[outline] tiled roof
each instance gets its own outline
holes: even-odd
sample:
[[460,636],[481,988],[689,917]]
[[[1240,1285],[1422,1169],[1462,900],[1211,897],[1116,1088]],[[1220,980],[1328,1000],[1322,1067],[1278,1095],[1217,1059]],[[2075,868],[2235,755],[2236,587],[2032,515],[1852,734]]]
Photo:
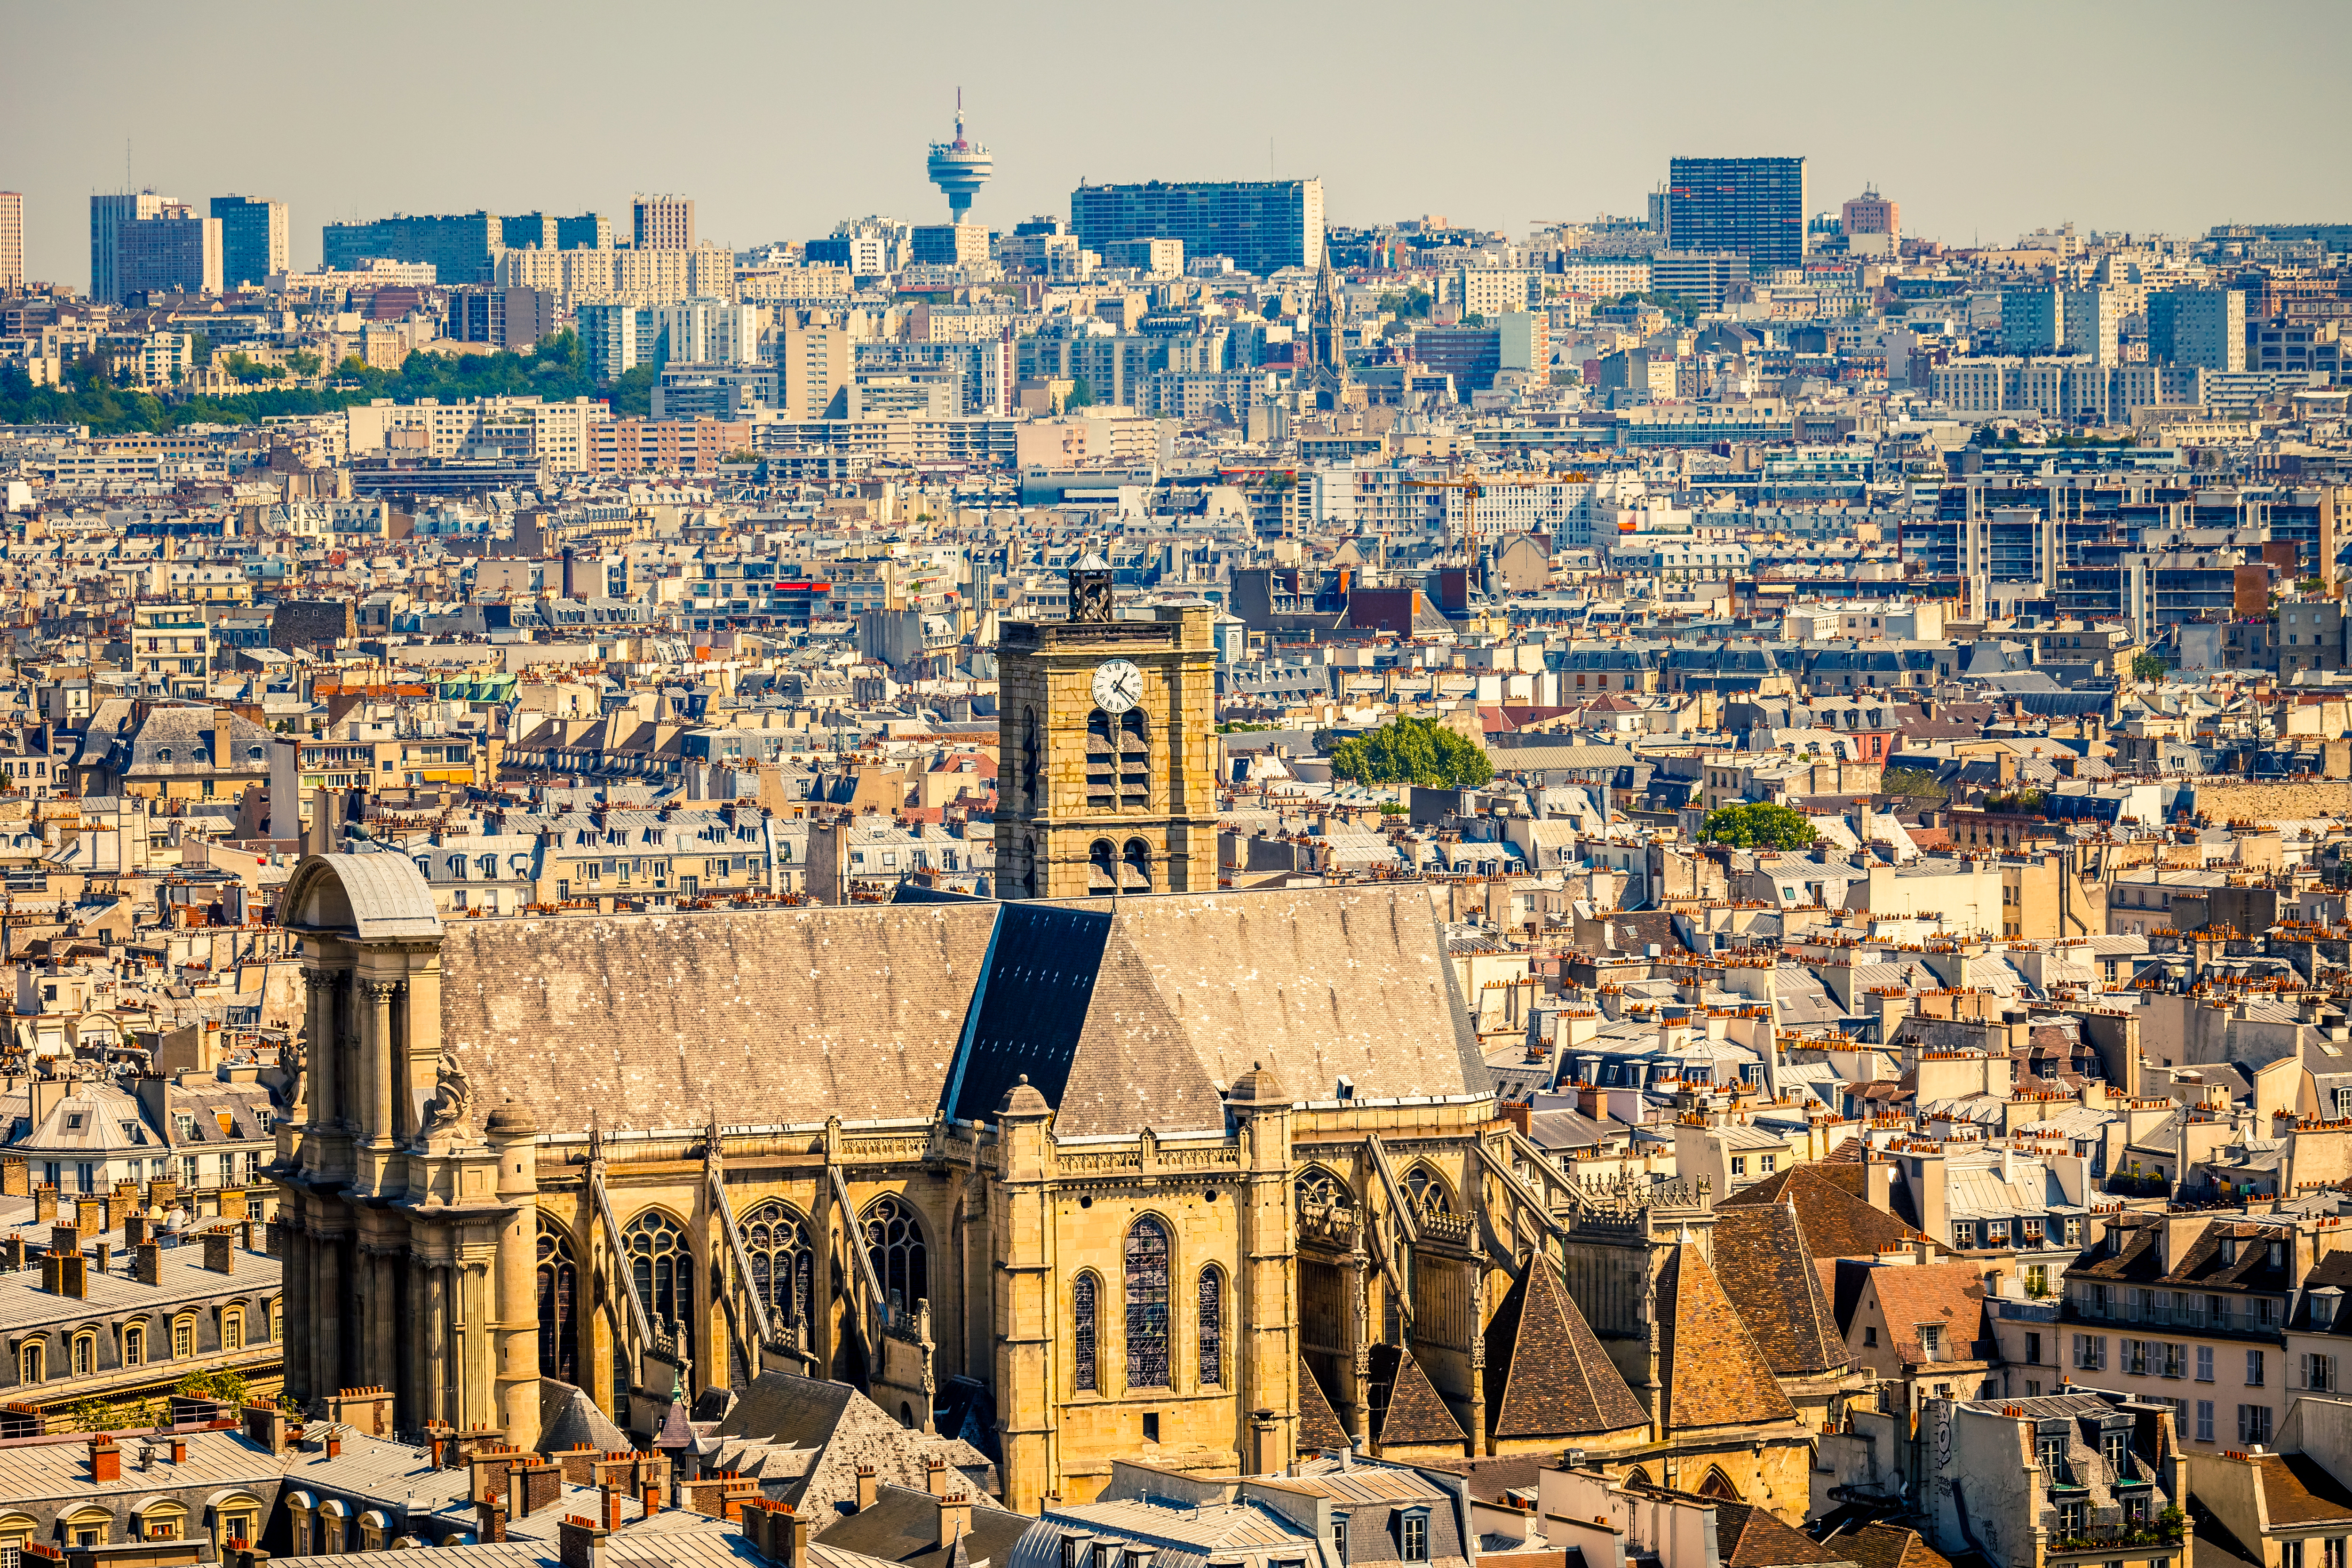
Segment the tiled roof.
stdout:
[[1682,1243],[1675,1247],[1658,1284],[1658,1313],[1662,1330],[1661,1379],[1665,1386],[1665,1426],[1673,1430],[1793,1418],[1795,1411],[1775,1380],[1769,1365],[1695,1244]]
[[1719,1210],[1714,1238],[1715,1268],[1775,1373],[1791,1375],[1817,1373],[1843,1365],[1850,1361],[1791,1204],[1765,1206],[1752,1205]]
[[1965,1348],[1992,1339],[1985,1314],[1985,1289],[1982,1275],[1974,1263],[1956,1262],[1946,1264],[1894,1266],[1873,1269],[1870,1276],[1891,1333],[1899,1341],[1916,1338],[1919,1325],[1938,1326],[1952,1357],[1973,1353]]
[[1601,1433],[1647,1425],[1649,1415],[1622,1377],[1549,1262],[1539,1255],[1531,1258],[1486,1331],[1486,1380],[1493,1436],[1502,1438],[1549,1437]]
[[1721,1201],[1719,1209],[1793,1203],[1809,1255],[1816,1259],[1842,1257],[1874,1258],[1884,1245],[1910,1243],[1919,1234],[1895,1215],[1864,1201],[1856,1191],[1865,1173],[1860,1163],[1828,1166],[1808,1162],[1759,1182]]
[[1318,1381],[1302,1353],[1297,1369],[1299,1419],[1297,1445],[1299,1449],[1344,1449],[1349,1447],[1348,1436]]
[[1860,1568],[1951,1568],[1949,1562],[1927,1544],[1915,1530],[1885,1524],[1869,1524],[1857,1531],[1833,1538],[1828,1544],[1839,1549]]
[[1852,1561],[1833,1546],[1816,1542],[1780,1521],[1761,1507],[1739,1502],[1719,1501],[1715,1504],[1717,1560],[1722,1568],[1780,1568],[1783,1565],[1844,1563]]
[[2263,1456],[2258,1459],[2268,1516],[2273,1526],[2352,1521],[2352,1492],[2316,1460],[2305,1454]]
[[1408,1352],[1400,1355],[1394,1382],[1377,1441],[1384,1447],[1453,1445],[1465,1444],[1466,1436],[1415,1358]]

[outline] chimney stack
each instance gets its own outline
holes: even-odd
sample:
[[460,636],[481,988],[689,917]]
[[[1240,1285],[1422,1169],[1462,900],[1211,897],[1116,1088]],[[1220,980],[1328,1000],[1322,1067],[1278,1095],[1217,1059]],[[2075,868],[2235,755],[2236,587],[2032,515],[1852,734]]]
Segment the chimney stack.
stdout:
[[91,1481],[100,1484],[119,1482],[121,1479],[121,1450],[110,1436],[101,1435],[89,1440],[89,1447]]
[[876,1468],[870,1465],[859,1464],[856,1471],[856,1505],[857,1511],[864,1511],[874,1507],[877,1500],[877,1489]]

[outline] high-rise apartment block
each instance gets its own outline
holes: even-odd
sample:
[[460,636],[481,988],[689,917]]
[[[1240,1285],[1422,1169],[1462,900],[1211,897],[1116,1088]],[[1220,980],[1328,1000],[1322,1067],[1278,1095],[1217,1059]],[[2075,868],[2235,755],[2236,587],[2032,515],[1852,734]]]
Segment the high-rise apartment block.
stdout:
[[1196,258],[1223,255],[1245,270],[1264,276],[1286,268],[1317,268],[1323,258],[1324,198],[1319,180],[1256,182],[1154,183],[1125,185],[1081,185],[1071,196],[1071,224],[1083,248],[1099,251],[1117,242],[1158,237],[1181,239],[1186,256]]
[[21,193],[0,191],[0,297],[21,292],[25,282],[24,245],[24,199]]
[[284,202],[231,195],[211,198],[210,216],[221,225],[223,286],[232,289],[260,286],[272,275],[289,271],[289,237],[288,210]]
[[90,299],[96,302],[119,303],[122,293],[118,272],[121,226],[126,222],[160,216],[167,205],[178,205],[174,198],[146,191],[90,196]]
[[1843,204],[1840,226],[1850,255],[1891,257],[1898,251],[1901,233],[1899,205],[1868,186],[1862,195]]
[[482,211],[465,215],[395,216],[365,222],[325,225],[322,229],[322,262],[329,270],[355,270],[364,259],[378,258],[434,266],[437,283],[447,286],[488,281],[494,247],[502,243],[501,221]]
[[633,245],[638,248],[692,250],[696,245],[695,203],[688,198],[667,195],[653,196],[639,195],[634,198]]
[[532,247],[549,251],[610,248],[613,243],[610,220],[593,212],[567,217],[534,212],[524,215],[500,217],[498,221],[499,244],[509,249]]
[[223,288],[222,224],[217,218],[197,216],[186,204],[171,204],[155,216],[125,221],[118,228],[115,300],[152,293],[219,293]]
[[1667,242],[1682,251],[1730,251],[1748,258],[1753,270],[1801,267],[1805,257],[1807,234],[1806,158],[1800,156],[1740,158],[1680,157],[1671,160],[1666,205]]
[[665,355],[669,362],[710,365],[751,363],[758,361],[762,312],[760,306],[709,298],[693,298],[654,307],[657,340],[666,339]]
[[1719,310],[1736,290],[1744,289],[1750,279],[1750,259],[1730,250],[1692,251],[1676,249],[1658,252],[1652,257],[1649,268],[1651,291],[1688,301],[1706,310]]
[[2113,289],[2091,286],[2064,290],[2063,342],[2066,353],[2086,356],[2095,365],[2112,365],[2120,362],[2120,330],[2123,312],[2121,295]]
[[849,329],[839,325],[788,329],[778,336],[776,361],[782,384],[782,405],[788,419],[813,419],[825,417],[837,395],[844,396],[852,377],[854,359],[852,335]]
[[624,303],[583,303],[576,310],[576,327],[591,379],[600,384],[607,384],[640,364],[653,364],[657,353],[659,325],[654,310]]
[[2001,291],[2001,342],[2003,353],[2012,355],[2047,355],[2058,353],[2064,340],[2064,295],[2058,289],[2044,287],[2005,287]]
[[2146,300],[2150,356],[2158,363],[2233,372],[2245,369],[2245,296],[2242,290],[2215,289],[2175,289],[2152,291]]
[[989,260],[989,234],[984,226],[959,223],[942,225],[919,226],[910,230],[912,258],[916,265],[966,266]]

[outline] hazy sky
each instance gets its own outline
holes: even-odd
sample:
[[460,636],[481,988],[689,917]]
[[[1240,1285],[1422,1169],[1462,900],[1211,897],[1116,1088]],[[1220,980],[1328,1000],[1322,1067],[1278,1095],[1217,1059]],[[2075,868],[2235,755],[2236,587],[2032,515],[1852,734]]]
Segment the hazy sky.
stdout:
[[29,275],[88,284],[88,195],[122,188],[126,138],[136,184],[194,201],[235,191],[289,202],[297,266],[316,264],[321,222],[405,212],[607,212],[624,230],[634,189],[695,196],[701,237],[737,246],[822,235],[849,215],[945,221],[945,200],[922,178],[926,142],[948,134],[956,86],[998,166],[972,216],[993,226],[1066,208],[1076,180],[1265,178],[1320,176],[1333,224],[1437,214],[1486,227],[1639,210],[1673,154],[1809,154],[1811,205],[1829,209],[1870,181],[1902,204],[1906,231],[1965,243],[2055,223],[2191,234],[2221,221],[2352,221],[2352,171],[2336,90],[2352,45],[2352,6],[2340,0],[2266,4],[1411,4],[515,5],[488,3],[118,5],[0,0],[8,84],[0,96],[0,186],[26,193]]

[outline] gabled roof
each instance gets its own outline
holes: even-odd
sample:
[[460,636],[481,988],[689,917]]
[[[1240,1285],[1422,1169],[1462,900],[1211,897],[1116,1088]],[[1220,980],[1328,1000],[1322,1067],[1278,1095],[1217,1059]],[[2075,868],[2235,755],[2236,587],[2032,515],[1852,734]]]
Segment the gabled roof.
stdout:
[[1660,1279],[1657,1294],[1661,1338],[1661,1378],[1665,1389],[1664,1426],[1671,1430],[1791,1419],[1796,1412],[1775,1381],[1770,1366],[1695,1243],[1677,1244]]
[[1913,1243],[1920,1234],[1896,1216],[1864,1201],[1856,1192],[1866,1173],[1859,1163],[1825,1168],[1818,1163],[1803,1163],[1758,1182],[1720,1201],[1718,1210],[1793,1203],[1808,1255],[1816,1260],[1843,1257],[1874,1258],[1884,1246]]
[[1492,1436],[1500,1438],[1549,1437],[1601,1433],[1647,1425],[1649,1414],[1623,1380],[1549,1262],[1538,1254],[1528,1261],[1486,1331],[1486,1382]]
[[1952,1568],[1948,1561],[1926,1542],[1916,1531],[1898,1526],[1873,1523],[1849,1533],[1837,1536],[1823,1544],[1841,1551],[1860,1568]]

